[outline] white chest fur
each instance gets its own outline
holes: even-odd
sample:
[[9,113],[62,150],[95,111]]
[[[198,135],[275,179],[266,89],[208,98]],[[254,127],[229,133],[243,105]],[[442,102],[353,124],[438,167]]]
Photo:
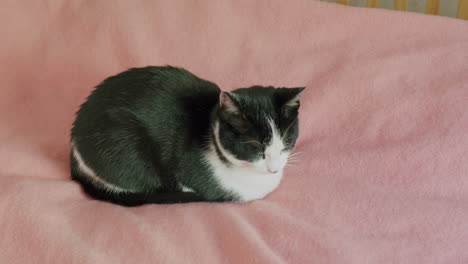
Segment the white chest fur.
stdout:
[[245,202],[263,198],[268,194],[278,187],[284,172],[281,170],[274,174],[256,172],[246,168],[226,166],[222,161],[220,161],[217,155],[214,151],[210,151],[207,156],[207,161],[211,166],[215,177],[222,188],[235,194],[240,197],[241,201]]

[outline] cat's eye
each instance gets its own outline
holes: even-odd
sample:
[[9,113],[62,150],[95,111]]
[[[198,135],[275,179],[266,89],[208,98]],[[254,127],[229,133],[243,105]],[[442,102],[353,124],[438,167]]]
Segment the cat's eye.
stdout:
[[244,114],[240,112],[235,112],[231,114],[233,115],[232,116],[235,118],[243,120],[246,120],[246,118]]
[[262,145],[259,141],[255,140],[251,140],[242,142],[241,143],[254,145],[255,146],[262,146]]

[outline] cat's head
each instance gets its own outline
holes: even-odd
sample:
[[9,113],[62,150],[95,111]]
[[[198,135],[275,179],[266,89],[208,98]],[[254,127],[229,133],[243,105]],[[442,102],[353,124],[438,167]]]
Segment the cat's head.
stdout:
[[239,89],[232,92],[221,92],[219,100],[219,106],[216,114],[215,129],[214,133],[218,155],[227,163],[264,173],[277,173],[283,170],[294,147],[298,136],[298,110],[300,106],[299,100],[304,88],[278,88],[254,86],[254,87]]

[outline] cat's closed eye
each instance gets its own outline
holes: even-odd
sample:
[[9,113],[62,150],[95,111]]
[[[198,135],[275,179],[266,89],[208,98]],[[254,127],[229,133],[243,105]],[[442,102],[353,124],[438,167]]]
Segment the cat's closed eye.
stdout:
[[243,121],[247,121],[247,120],[246,116],[243,113],[237,112],[233,113],[232,112],[232,117]]
[[245,141],[240,143],[246,144],[250,144],[256,146],[262,146],[262,145],[259,141],[255,140],[248,140],[250,141]]

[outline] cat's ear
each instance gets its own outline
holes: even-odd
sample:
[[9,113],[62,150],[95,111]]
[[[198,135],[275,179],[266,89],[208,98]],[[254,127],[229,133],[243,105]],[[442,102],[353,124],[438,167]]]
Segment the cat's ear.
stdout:
[[221,92],[219,102],[220,112],[222,119],[229,123],[230,125],[240,133],[244,133],[250,129],[251,125],[239,108],[235,94],[226,92]]
[[295,108],[299,108],[300,104],[300,98],[305,88],[306,87],[300,87],[296,88],[289,88],[289,97],[284,106]]
[[239,107],[235,101],[235,95],[231,93],[225,92],[221,92],[220,95],[219,100],[219,104],[221,111],[225,112],[227,114],[236,114],[240,113]]
[[298,87],[296,88],[287,88],[283,90],[282,91],[281,95],[283,104],[282,107],[281,111],[283,116],[287,118],[292,116],[296,116],[298,112],[298,110],[300,106],[300,99],[305,87]]

